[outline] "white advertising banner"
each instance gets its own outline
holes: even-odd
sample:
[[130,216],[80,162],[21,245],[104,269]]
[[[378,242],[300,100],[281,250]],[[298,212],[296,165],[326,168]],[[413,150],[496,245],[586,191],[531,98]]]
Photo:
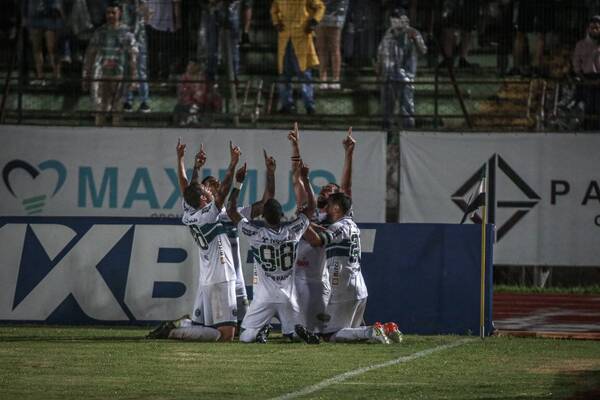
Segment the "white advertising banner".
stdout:
[[[175,145],[179,136],[187,146],[186,160],[191,170],[194,155],[203,142],[208,156],[202,174],[223,177],[229,162],[229,140],[241,147],[243,162],[248,162],[248,172],[242,195],[245,204],[260,200],[264,189],[265,175],[263,148],[277,159],[276,196],[288,213],[296,207],[290,180],[291,150],[286,130],[105,128],[2,126],[0,130],[0,164],[3,180],[0,186],[0,214],[4,216],[49,216],[148,217],[175,216],[181,213],[180,199],[177,182]],[[384,132],[353,132],[357,142],[354,158],[353,196],[356,219],[360,222],[385,222],[386,171],[385,166],[386,136]],[[346,133],[325,131],[301,131],[301,147],[302,157],[311,169],[310,179],[316,191],[328,181],[340,182],[344,159],[342,141]]]
[[495,264],[512,265],[594,266],[600,265],[600,135],[551,134],[419,133],[401,133],[400,142],[400,222],[435,223],[458,223],[463,215],[462,207],[478,184],[483,169],[487,170],[489,218],[496,226]]

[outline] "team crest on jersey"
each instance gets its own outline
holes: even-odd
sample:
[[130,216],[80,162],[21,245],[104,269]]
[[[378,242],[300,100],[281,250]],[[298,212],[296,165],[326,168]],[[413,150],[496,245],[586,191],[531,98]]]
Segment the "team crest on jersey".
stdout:
[[198,308],[196,308],[194,312],[195,317],[200,317],[201,315],[201,310]]
[[237,315],[238,313],[236,308],[232,309],[231,312],[232,316],[237,317]]

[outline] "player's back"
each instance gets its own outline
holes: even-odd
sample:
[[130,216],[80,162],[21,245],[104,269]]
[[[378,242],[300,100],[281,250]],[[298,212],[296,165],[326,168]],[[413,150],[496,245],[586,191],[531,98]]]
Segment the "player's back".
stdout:
[[334,303],[339,302],[365,298],[367,297],[367,289],[362,275],[360,262],[361,256],[360,230],[350,216],[345,216],[331,225],[325,233],[325,249],[326,263],[329,274],[331,285],[331,295],[330,302]]
[[222,282],[235,280],[236,276],[231,244],[227,235],[227,230],[223,223],[219,218],[222,211],[217,208],[214,201],[201,209],[195,209],[184,202],[184,213],[182,219],[184,224],[189,226],[191,234],[198,246],[199,252],[199,256],[200,274],[199,281],[201,285],[207,285]]
[[283,223],[275,229],[255,221],[249,221],[244,217],[238,226],[242,234],[246,236],[254,259],[257,282],[255,287],[254,300],[259,299],[263,301],[276,303],[290,301],[296,303],[294,283],[294,266],[298,242],[309,225],[309,219],[302,213],[299,217],[289,222]]

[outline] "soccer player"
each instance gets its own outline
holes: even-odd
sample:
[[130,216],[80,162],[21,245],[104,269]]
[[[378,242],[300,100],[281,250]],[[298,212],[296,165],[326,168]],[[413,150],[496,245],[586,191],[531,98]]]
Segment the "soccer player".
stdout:
[[[329,319],[326,309],[331,290],[327,269],[325,267],[325,251],[323,247],[315,247],[302,238],[298,245],[295,269],[295,278],[298,294],[300,310],[298,324],[305,326],[307,330],[314,332],[322,332],[325,324]],[[345,153],[345,159],[342,177],[342,191],[351,196],[352,157],[356,141],[352,136],[352,128],[349,128],[348,133],[343,142]],[[340,187],[334,183],[329,183],[322,188],[316,201],[318,210],[311,218],[312,222],[325,226],[327,225],[327,215],[325,211],[328,197],[332,194],[340,191]],[[292,160],[300,160],[300,148],[298,127],[296,123],[293,130],[289,133],[288,138],[292,146]],[[302,196],[301,203],[305,201],[303,193],[296,193],[297,197]]]
[[223,204],[231,186],[233,175],[241,153],[240,148],[229,143],[231,160],[226,174],[217,191],[213,193],[204,185],[198,182],[199,171],[206,162],[206,155],[203,145],[195,160],[192,178],[188,185],[183,157],[184,159],[185,147],[179,140],[177,147],[178,167],[178,176],[180,188],[185,187],[183,194],[184,199],[183,203],[184,213],[181,221],[189,227],[199,249],[199,286],[191,320],[186,319],[164,323],[148,335],[149,338],[163,338],[227,342],[233,340],[237,319],[237,312],[235,290],[236,275],[231,246],[225,228],[219,218],[223,211]]
[[[352,205],[351,197],[343,193],[334,193],[328,197],[326,209],[328,218],[332,224],[324,231],[317,233],[311,229],[306,232],[305,239],[315,246],[323,246],[326,253],[326,265],[331,286],[331,293],[327,307],[326,312],[331,318],[322,332],[322,337],[326,340],[334,342],[346,342],[365,341],[376,343],[390,344],[390,340],[399,343],[402,339],[401,334],[393,322],[385,325],[377,323],[372,326],[361,326],[366,305],[368,293],[361,271],[360,259],[361,255],[360,231],[353,219],[348,214]],[[308,343],[318,343],[318,337],[298,323],[295,328],[296,333]],[[390,328],[386,335],[386,326]]]
[[[283,213],[281,205],[274,197],[265,202],[262,213],[265,225],[250,221],[237,211],[237,200],[246,172],[245,165],[236,172],[236,183],[231,193],[227,211],[231,219],[238,227],[240,232],[247,237],[251,250],[255,256],[255,269],[258,281],[255,285],[254,298],[242,323],[243,330],[240,335],[240,341],[245,343],[258,342],[265,343],[266,339],[262,334],[273,317],[277,316],[281,322],[283,334],[291,337],[294,332],[294,325],[298,318],[298,307],[294,276],[294,264],[298,242],[310,224],[308,216],[313,214],[315,209],[314,195],[308,181],[308,169],[305,165],[300,172],[301,181],[294,182],[298,185],[302,184],[306,192],[307,206],[299,211],[298,217],[287,223],[282,221]],[[295,167],[300,167],[298,162]]]
[[[246,313],[249,304],[247,294],[240,253],[239,236],[237,228],[230,220],[226,212],[222,212],[220,219],[225,227],[231,244],[234,263],[236,271],[236,289],[237,309],[238,327],[239,327]],[[249,206],[237,208],[239,213],[249,219],[253,219],[261,215],[263,204],[270,198],[274,198],[275,186],[275,177],[276,163],[275,159],[267,154],[266,150],[263,149],[266,171],[266,184],[262,199]],[[212,176],[208,176],[202,181],[214,194],[218,191],[220,186],[220,182]]]

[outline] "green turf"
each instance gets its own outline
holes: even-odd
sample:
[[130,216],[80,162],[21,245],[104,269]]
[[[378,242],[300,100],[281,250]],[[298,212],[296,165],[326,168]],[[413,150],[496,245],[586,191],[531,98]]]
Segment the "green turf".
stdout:
[[[401,345],[329,344],[311,346],[298,343],[290,344],[275,336],[267,345],[249,344],[186,343],[175,341],[144,340],[145,329],[140,328],[0,326],[0,399],[264,399],[284,395],[352,370],[377,364],[462,339],[454,336],[407,336]],[[345,399],[500,399],[567,399],[575,393],[588,391],[600,383],[600,347],[597,342],[537,339],[489,338],[484,341],[477,339],[458,347],[443,350],[411,361],[369,371],[309,394],[300,398]]]

